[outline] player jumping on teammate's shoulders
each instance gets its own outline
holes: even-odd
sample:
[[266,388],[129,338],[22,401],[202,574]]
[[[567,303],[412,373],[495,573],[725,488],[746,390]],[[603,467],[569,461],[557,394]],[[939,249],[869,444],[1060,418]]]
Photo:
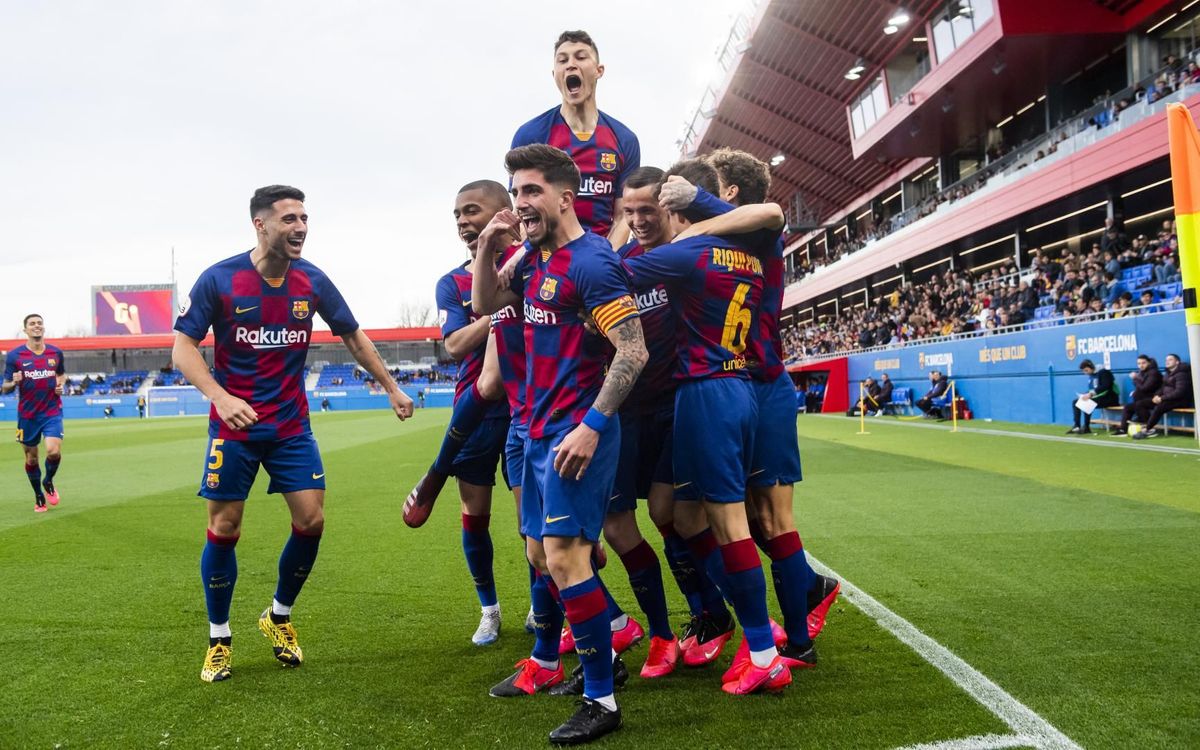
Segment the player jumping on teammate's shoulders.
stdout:
[[615,247],[623,244],[629,234],[619,205],[625,181],[640,164],[640,145],[634,133],[620,122],[598,109],[596,98],[597,85],[605,70],[599,59],[598,47],[586,31],[564,31],[555,42],[553,76],[561,97],[560,104],[522,125],[512,139],[511,148],[540,143],[551,145],[564,151],[571,157],[580,172],[581,180],[576,192],[574,210],[583,228],[610,239]]
[[[447,470],[448,475],[457,477],[461,502],[463,551],[482,608],[481,621],[471,640],[477,645],[488,645],[498,640],[500,629],[500,610],[493,570],[493,545],[489,526],[497,463],[504,453],[510,426],[509,406],[503,401],[489,401],[490,407],[480,425],[467,436],[462,449]],[[484,401],[476,386],[483,369],[492,320],[489,316],[476,314],[471,307],[472,264],[468,261],[441,278],[437,284],[436,297],[444,342],[448,353],[459,362],[455,401],[465,398]],[[467,246],[473,262],[479,235],[498,210],[511,207],[511,201],[504,186],[490,179],[468,183],[457,194],[454,211],[459,237]],[[497,312],[498,316],[516,318],[515,307]]]
[[[412,401],[396,385],[374,346],[358,325],[340,293],[324,273],[300,256],[308,233],[303,193],[295,188],[277,185],[257,189],[249,205],[257,237],[257,247],[211,266],[200,275],[175,325],[174,364],[211,402],[208,447],[198,495],[207,499],[208,520],[207,539],[200,562],[209,622],[209,645],[200,679],[211,683],[231,678],[231,635],[229,613],[238,569],[235,555],[246,499],[261,465],[271,478],[267,493],[282,493],[291,515],[291,532],[279,559],[279,580],[273,600],[260,616],[257,626],[272,643],[275,657],[286,666],[299,666],[304,658],[289,614],[315,562],[324,525],[325,471],[310,424],[302,379],[315,315],[320,315],[365,370],[387,391],[392,409],[401,420],[412,415]],[[211,374],[198,346],[211,327],[214,338],[214,367]]]
[[[499,211],[479,239],[474,300],[475,309],[486,314],[523,301],[526,345],[526,409],[529,433],[525,448],[521,521],[530,563],[546,578],[548,596],[534,601],[537,638],[531,656],[518,664],[518,671],[490,691],[494,697],[529,695],[563,681],[563,672],[558,652],[558,627],[563,616],[553,597],[560,598],[574,634],[583,674],[583,700],[577,712],[549,735],[552,742],[566,744],[590,741],[616,729],[622,719],[613,694],[614,658],[608,608],[591,560],[592,549],[599,538],[614,479],[619,450],[619,423],[613,418],[641,372],[647,356],[636,305],[618,259],[604,239],[583,229],[572,207],[580,173],[568,154],[542,143],[514,149],[505,156],[516,199],[516,212]],[[503,237],[523,225],[534,256],[528,260],[529,274],[515,274],[508,289],[500,286],[493,259],[505,244]],[[587,333],[584,319],[589,316],[615,349],[611,359],[604,339]]]
[[[61,448],[64,435],[61,398],[66,380],[63,350],[44,341],[44,319],[36,313],[24,317],[23,326],[27,339],[25,344],[15,348],[6,354],[3,382],[0,386],[0,395],[19,390],[18,419],[16,439],[24,449],[25,471],[35,495],[35,512],[46,512],[48,505],[55,506],[61,501],[53,481],[61,461]],[[39,445],[44,437],[46,446],[45,474],[43,478],[39,460]]]
[[[733,694],[783,690],[791,681],[790,669],[777,651],[766,608],[765,579],[747,521],[744,503],[759,406],[748,374],[756,364],[750,342],[763,292],[763,264],[742,236],[680,235],[671,244],[626,262],[637,290],[664,284],[677,315],[679,362],[674,432],[675,525],[718,586],[731,601],[749,644],[749,661],[723,675],[723,691]],[[691,226],[697,215],[684,211],[670,212],[672,233],[679,235]],[[769,222],[776,230],[783,227],[783,214],[776,205]],[[686,162],[671,169],[668,175],[688,166]]]
[[[808,564],[793,516],[793,485],[802,478],[795,419],[791,407],[794,400],[794,385],[784,367],[782,344],[779,334],[784,282],[783,240],[776,232],[756,232],[752,240],[764,262],[764,301],[751,344],[761,364],[752,370],[760,416],[757,429],[749,483],[751,530],[757,544],[771,559],[776,592],[784,617],[785,643],[780,644],[781,653],[793,669],[814,666],[817,657],[811,641],[823,628],[825,617],[841,586],[835,579],[816,574]],[[769,166],[748,153],[723,147],[704,158],[718,171],[720,199],[706,191],[674,184],[664,188],[663,200],[670,205],[689,208],[702,217],[718,216],[705,224],[706,231],[736,231],[740,228],[730,212],[738,205],[763,210],[771,180]],[[743,640],[734,664],[745,663],[748,648]]]

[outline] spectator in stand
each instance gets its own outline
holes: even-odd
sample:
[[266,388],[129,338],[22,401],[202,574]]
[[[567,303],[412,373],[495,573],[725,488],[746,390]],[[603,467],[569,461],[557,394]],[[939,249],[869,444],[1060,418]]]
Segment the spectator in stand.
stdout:
[[917,403],[925,418],[941,418],[941,408],[933,402],[944,397],[948,388],[948,380],[940,371],[934,370],[929,373],[931,385],[930,389]]
[[1102,235],[1099,245],[1099,249],[1103,252],[1112,252],[1116,254],[1127,247],[1129,243],[1125,234],[1121,232],[1116,223],[1112,218],[1105,219],[1105,230]]
[[1136,314],[1146,314],[1158,312],[1158,307],[1154,302],[1154,291],[1147,289],[1141,292],[1138,304],[1140,308]]
[[1194,407],[1194,397],[1189,363],[1184,362],[1175,354],[1168,354],[1166,358],[1166,373],[1159,391],[1152,399],[1153,407],[1142,429],[1133,435],[1134,439],[1141,440],[1161,434],[1156,426],[1166,413],[1175,409]]
[[[1097,369],[1091,359],[1086,359],[1081,362],[1079,369],[1088,377],[1087,391],[1080,395],[1079,399],[1094,401],[1097,409],[1119,405],[1119,398],[1115,384],[1115,379],[1111,371],[1106,368]],[[1091,414],[1083,411],[1073,401],[1072,406],[1074,421],[1074,425],[1066,434],[1091,434],[1090,426]]]
[[1163,379],[1155,360],[1143,353],[1137,357],[1137,371],[1131,374],[1133,386],[1129,402],[1124,406],[1119,427],[1110,429],[1113,434],[1124,435],[1128,433],[1130,420],[1136,418],[1139,424],[1145,424],[1155,405],[1154,398],[1162,387]]

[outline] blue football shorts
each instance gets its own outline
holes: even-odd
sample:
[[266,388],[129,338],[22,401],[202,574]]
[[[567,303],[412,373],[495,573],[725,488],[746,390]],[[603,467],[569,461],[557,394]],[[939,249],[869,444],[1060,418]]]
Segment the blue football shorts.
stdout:
[[596,450],[582,480],[561,477],[554,469],[555,448],[570,433],[570,429],[540,438],[528,438],[525,445],[521,507],[521,534],[540,541],[544,536],[583,537],[595,542],[599,539],[613,487],[620,450],[620,419],[612,418],[600,433]]
[[671,484],[673,479],[672,460],[674,409],[673,403],[664,408],[650,412],[621,415],[621,449],[613,495],[609,508],[610,513],[636,510],[638,498],[647,499],[651,483]]
[[750,379],[734,377],[719,377],[684,382],[677,388],[673,448],[673,483],[676,500],[703,500],[725,503],[744,502],[750,460],[753,455],[758,405]]
[[749,485],[757,487],[792,484],[801,480],[802,476],[797,432],[795,387],[789,374],[785,372],[773,382],[753,381],[758,403],[758,418],[754,444],[754,452],[750,465]]
[[325,473],[315,437],[309,432],[278,440],[264,441],[237,441],[210,437],[198,496],[211,500],[224,501],[239,501],[247,499],[261,465],[270,478],[267,493],[284,493],[310,489],[325,489]]
[[476,430],[469,437],[451,466],[451,475],[466,483],[478,486],[494,486],[496,482],[495,477],[500,458],[505,452],[505,446],[509,430],[509,418],[505,416],[484,419]]
[[43,438],[52,438],[63,439],[64,435],[63,419],[61,414],[52,416],[39,415],[29,418],[18,418],[16,433],[16,440],[26,446],[37,446]]

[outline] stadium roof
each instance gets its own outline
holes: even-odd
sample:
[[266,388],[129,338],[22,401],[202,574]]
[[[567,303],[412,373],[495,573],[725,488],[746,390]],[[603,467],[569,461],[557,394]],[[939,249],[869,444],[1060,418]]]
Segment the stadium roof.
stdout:
[[944,4],[944,0],[915,0],[904,5],[913,19],[906,32],[886,36],[881,31],[897,10],[898,3],[874,0],[840,3],[823,0],[770,0],[762,11],[745,50],[699,141],[698,154],[724,146],[743,149],[767,160],[779,153],[786,159],[773,169],[771,199],[786,205],[797,191],[818,217],[824,217],[859,198],[906,164],[904,160],[853,160],[845,105],[859,92],[866,80],[846,80],[845,73],[861,60],[869,67],[876,66],[910,43],[913,29]]

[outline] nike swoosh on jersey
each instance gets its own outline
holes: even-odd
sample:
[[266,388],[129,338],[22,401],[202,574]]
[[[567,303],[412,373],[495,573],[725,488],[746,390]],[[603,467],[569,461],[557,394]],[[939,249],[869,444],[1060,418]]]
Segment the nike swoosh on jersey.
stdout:
[[463,307],[466,307],[471,306],[472,302],[470,301],[464,301],[461,303]]
[[314,473],[311,475],[314,480],[322,478],[325,476],[325,473],[318,474]]
[[678,489],[683,488],[688,486],[692,483],[690,482],[684,482],[686,483],[678,484],[673,484],[673,489]]
[[549,524],[568,519],[570,518],[570,515],[565,515],[557,517],[550,517],[548,514],[545,519],[545,523]]
[[254,310],[258,308],[258,306],[253,306],[251,307],[243,308],[239,307],[235,307],[235,314],[242,314]]

